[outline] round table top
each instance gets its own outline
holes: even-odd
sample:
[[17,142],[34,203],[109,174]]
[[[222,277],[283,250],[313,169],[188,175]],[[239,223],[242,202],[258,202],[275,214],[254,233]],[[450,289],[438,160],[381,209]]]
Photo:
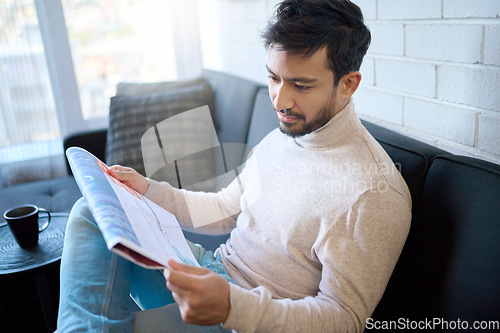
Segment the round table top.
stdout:
[[[47,265],[60,260],[64,242],[64,236],[68,215],[67,213],[51,213],[52,217],[50,224],[44,231],[39,234],[38,246],[27,249],[22,249],[17,243],[7,225],[0,227],[0,275],[5,275],[27,271]],[[44,217],[40,223],[45,223]]]

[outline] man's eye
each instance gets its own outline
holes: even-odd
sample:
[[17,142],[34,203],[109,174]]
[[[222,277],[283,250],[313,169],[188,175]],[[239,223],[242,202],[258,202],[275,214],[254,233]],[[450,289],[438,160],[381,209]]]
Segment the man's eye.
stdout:
[[310,89],[310,87],[297,84],[295,86],[298,90],[303,91],[308,91],[306,90]]
[[280,80],[276,77],[271,75],[269,75],[268,78],[275,82],[277,82]]

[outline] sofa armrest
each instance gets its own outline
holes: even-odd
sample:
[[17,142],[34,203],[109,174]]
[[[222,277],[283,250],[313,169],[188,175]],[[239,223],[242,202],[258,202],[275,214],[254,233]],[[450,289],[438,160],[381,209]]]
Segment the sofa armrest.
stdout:
[[[72,134],[64,138],[63,143],[64,150],[74,146],[83,148],[87,150],[96,156],[96,157],[105,162],[105,156],[107,136],[107,128],[97,130],[81,132]],[[67,162],[68,173],[72,174],[71,170]]]

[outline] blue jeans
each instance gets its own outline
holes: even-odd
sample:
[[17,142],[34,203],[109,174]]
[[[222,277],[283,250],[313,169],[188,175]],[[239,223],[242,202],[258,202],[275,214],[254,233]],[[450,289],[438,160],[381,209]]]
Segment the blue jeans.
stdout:
[[[80,199],[73,208],[70,214],[66,230],[64,247],[61,261],[60,284],[60,301],[58,319],[58,332],[159,332],[163,330],[171,332],[227,332],[220,325],[212,326],[200,326],[187,324],[182,321],[177,307],[170,292],[166,287],[166,283],[161,271],[145,269],[128,261],[108,250],[101,234],[84,200]],[[198,245],[190,244],[193,253],[201,266],[206,267],[222,275],[231,282],[218,256]],[[133,297],[140,309],[134,305],[131,296]],[[145,311],[134,312],[141,309]]]

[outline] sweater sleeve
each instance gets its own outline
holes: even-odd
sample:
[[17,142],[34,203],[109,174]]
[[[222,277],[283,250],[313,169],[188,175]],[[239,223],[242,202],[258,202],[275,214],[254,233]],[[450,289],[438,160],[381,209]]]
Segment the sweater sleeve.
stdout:
[[216,193],[200,192],[189,191],[175,188],[166,182],[158,182],[150,179],[150,185],[145,196],[163,208],[175,215],[182,228],[194,231],[200,233],[216,235],[229,233],[235,226],[237,215],[241,212],[240,201],[242,190],[240,179],[236,178],[229,186]]
[[[411,216],[410,203],[394,190],[389,190],[385,194],[366,192],[337,220],[322,232],[313,248],[322,267],[318,295],[296,300],[274,298],[267,288],[260,286],[252,290],[247,290],[231,284],[231,309],[224,327],[244,332],[361,332],[382,295],[405,242],[409,228]],[[276,265],[280,263],[266,263]]]

